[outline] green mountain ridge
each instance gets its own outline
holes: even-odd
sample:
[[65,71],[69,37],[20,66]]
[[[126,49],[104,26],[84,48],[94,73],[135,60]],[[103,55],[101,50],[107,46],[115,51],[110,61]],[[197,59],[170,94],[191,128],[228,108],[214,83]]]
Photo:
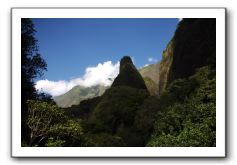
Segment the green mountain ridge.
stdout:
[[154,95],[158,95],[158,90],[159,74],[159,70],[160,66],[159,63],[155,63],[157,64],[152,64],[139,69],[139,71],[144,80],[148,90],[150,94],[154,96]]
[[73,105],[77,105],[82,101],[91,98],[95,97],[100,96],[104,93],[107,88],[108,90],[108,87],[103,85],[98,85],[90,87],[88,87],[78,86],[80,85],[73,87],[71,90],[64,94],[59,96],[57,96],[53,98],[55,102],[56,102],[59,107],[69,107]]
[[157,64],[151,64],[143,67],[139,69],[139,71],[142,77],[145,78],[143,77],[148,77],[152,79],[155,83],[158,83],[159,79],[159,75],[157,75],[159,72],[159,63],[155,63]]

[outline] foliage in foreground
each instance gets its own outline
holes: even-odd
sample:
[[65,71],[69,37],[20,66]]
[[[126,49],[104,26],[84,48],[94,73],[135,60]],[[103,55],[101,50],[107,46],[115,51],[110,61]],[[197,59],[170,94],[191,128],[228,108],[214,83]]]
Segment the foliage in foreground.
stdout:
[[27,124],[31,131],[31,140],[28,146],[45,146],[50,147],[71,146],[93,146],[97,147],[106,146],[150,146],[167,147],[204,146],[208,147],[216,145],[216,114],[215,99],[216,95],[215,90],[215,73],[210,67],[206,66],[198,70],[196,74],[186,79],[177,79],[168,87],[166,91],[160,98],[153,96],[148,96],[147,91],[139,89],[123,86],[111,88],[101,97],[96,98],[85,101],[80,105],[65,109],[58,108],[53,102],[37,101],[28,100],[29,114]]
[[[186,80],[177,80],[173,82],[168,90],[168,97],[176,98],[176,103],[173,99],[173,104],[168,106],[157,113],[156,121],[154,127],[154,131],[151,138],[146,146],[152,146],[171,147],[175,146],[179,147],[192,146],[198,147],[199,146],[204,146],[211,147],[216,145],[216,112],[215,95],[216,97],[215,88],[215,76],[210,68],[211,67],[203,67],[193,76]],[[189,93],[189,89],[185,89],[189,86],[191,88]],[[192,89],[194,84],[197,88]],[[180,96],[184,91],[186,94]],[[182,88],[182,84],[187,84],[185,85]],[[175,93],[177,89],[179,92]]]
[[57,105],[51,102],[28,100],[29,114],[27,120],[27,125],[30,129],[30,140],[28,144],[26,145],[31,146],[55,146],[53,147],[60,146],[80,146],[81,140],[81,136],[83,132],[81,125],[80,120],[74,120],[70,119],[64,114],[63,110],[57,107]]

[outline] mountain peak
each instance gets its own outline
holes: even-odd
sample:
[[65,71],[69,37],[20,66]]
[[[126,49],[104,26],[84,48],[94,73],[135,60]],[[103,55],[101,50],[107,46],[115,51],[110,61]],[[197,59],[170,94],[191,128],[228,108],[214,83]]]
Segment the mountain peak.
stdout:
[[144,81],[142,77],[134,65],[130,57],[128,56],[124,56],[120,61],[120,70],[119,74],[115,79],[112,85],[112,87],[117,86],[129,86],[134,88],[147,89],[147,88]]
[[132,64],[133,66],[133,63],[130,57],[129,56],[125,56],[121,58],[123,59],[120,60],[120,73],[122,68],[123,68],[128,64]]

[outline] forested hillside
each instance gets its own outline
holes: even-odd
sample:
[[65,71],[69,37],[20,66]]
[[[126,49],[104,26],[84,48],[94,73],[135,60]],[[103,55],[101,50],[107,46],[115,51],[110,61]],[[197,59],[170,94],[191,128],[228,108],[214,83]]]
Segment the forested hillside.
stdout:
[[163,52],[163,58],[159,63],[139,71],[137,70],[129,56],[123,57],[120,61],[120,71],[118,75],[111,86],[101,95],[81,101],[80,104],[65,108],[59,108],[52,100],[48,99],[28,98],[26,102],[27,108],[27,115],[25,118],[25,123],[28,129],[29,138],[23,138],[24,146],[61,146],[65,147],[69,146],[124,147],[137,147],[144,146],[161,147],[165,146],[172,147],[196,146],[201,147],[212,147],[216,145],[216,76],[215,61],[216,47],[215,43],[216,37],[215,33],[216,25],[215,19],[183,19],[178,25],[174,35]]

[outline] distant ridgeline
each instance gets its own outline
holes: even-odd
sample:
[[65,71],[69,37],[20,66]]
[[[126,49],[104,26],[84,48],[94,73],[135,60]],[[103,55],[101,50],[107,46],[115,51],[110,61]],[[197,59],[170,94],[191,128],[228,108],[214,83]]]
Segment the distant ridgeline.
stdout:
[[159,67],[160,67],[159,63],[155,63],[157,64],[152,64],[144,67],[140,69],[139,70],[139,71],[145,82],[147,88],[150,94],[151,95],[153,96],[158,95],[158,90],[159,74]]
[[66,114],[73,119],[81,120],[82,133],[79,142],[75,143],[79,146],[170,146],[193,146],[208,147],[216,145],[216,72],[215,68],[216,46],[216,19],[183,19],[178,25],[175,33],[163,53],[162,59],[158,64],[154,64],[143,68],[138,71],[132,62],[131,58],[127,56],[123,57],[120,62],[120,72],[109,89],[97,90],[97,97],[81,101],[79,105],[73,105],[64,109]]
[[73,105],[77,105],[80,104],[81,101],[95,97],[100,96],[103,94],[108,87],[102,85],[98,85],[90,87],[84,87],[79,85],[74,87],[71,90],[64,94],[59,96],[57,96],[53,98],[55,102],[56,102],[59,107],[69,107]]

